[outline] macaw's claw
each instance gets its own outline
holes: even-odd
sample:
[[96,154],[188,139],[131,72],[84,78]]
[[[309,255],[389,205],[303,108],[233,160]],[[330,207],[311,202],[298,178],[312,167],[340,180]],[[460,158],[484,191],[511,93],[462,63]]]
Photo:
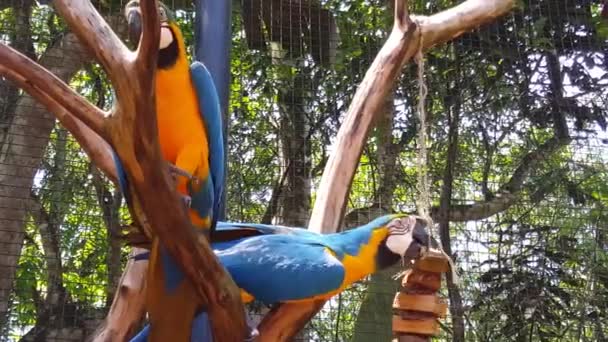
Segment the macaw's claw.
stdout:
[[245,342],[251,342],[255,341],[258,337],[259,335],[259,331],[255,328],[249,327],[249,335],[250,336],[246,337]]
[[190,196],[186,195],[180,195],[182,199],[182,200],[187,208],[191,208],[191,204],[192,200]]
[[186,171],[169,162],[167,162],[169,169],[170,173],[174,180],[176,180],[178,176],[187,177],[185,178],[190,179],[194,178],[193,175]]

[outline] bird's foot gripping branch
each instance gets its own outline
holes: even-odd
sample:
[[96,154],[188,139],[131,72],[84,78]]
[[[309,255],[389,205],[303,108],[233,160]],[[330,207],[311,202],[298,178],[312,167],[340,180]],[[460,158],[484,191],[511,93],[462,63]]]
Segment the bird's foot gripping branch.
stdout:
[[[84,45],[104,68],[112,84],[117,100],[111,112],[105,112],[90,103],[51,73],[22,54],[5,44],[0,44],[0,75],[12,81],[46,106],[75,137],[95,164],[114,181],[118,182],[119,176],[114,165],[112,148],[125,169],[130,196],[130,209],[139,226],[158,238],[192,283],[197,294],[207,309],[216,340],[242,342],[247,334],[244,312],[238,291],[232,280],[219,263],[205,239],[190,229],[190,221],[175,189],[159,147],[157,126],[155,96],[155,83],[160,33],[158,1],[151,0],[139,2],[141,17],[141,38],[135,51],[129,50],[95,9],[89,1],[75,0],[54,0],[53,6]],[[132,324],[126,324],[130,329],[136,325],[140,317],[135,317]]]

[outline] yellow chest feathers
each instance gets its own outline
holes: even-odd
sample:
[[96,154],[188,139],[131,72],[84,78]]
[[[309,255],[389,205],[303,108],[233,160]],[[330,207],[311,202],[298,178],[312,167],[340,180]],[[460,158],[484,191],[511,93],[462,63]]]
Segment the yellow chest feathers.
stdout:
[[207,136],[199,109],[198,99],[191,80],[188,67],[179,63],[167,70],[159,69],[156,78],[156,94],[157,116],[160,144],[165,159],[174,162],[182,147],[191,143],[200,144],[207,147]]
[[[339,288],[333,291],[306,299],[290,301],[288,302],[304,302],[317,299],[328,299],[344,290],[354,283],[375,272],[376,270],[376,258],[379,246],[388,234],[388,228],[381,228],[373,231],[369,241],[360,247],[357,255],[351,255],[345,254],[341,261],[344,267],[345,271],[344,279]],[[331,254],[335,256],[332,250],[326,249]]]
[[388,229],[383,228],[381,229],[377,229],[372,232],[370,239],[367,244],[361,246],[358,254],[353,256],[346,254],[342,260],[345,270],[345,277],[341,287],[340,291],[349,286],[353,283],[360,280],[366,276],[376,272],[376,258],[378,251],[379,244],[388,236]]

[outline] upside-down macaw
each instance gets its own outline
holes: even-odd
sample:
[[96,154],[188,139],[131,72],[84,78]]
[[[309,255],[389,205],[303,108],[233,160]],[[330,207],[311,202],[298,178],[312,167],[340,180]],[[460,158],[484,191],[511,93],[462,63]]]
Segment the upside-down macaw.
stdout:
[[[256,299],[266,304],[309,301],[319,299],[328,299],[365,277],[394,264],[406,257],[412,258],[417,256],[423,246],[428,246],[429,238],[423,224],[413,217],[405,218],[405,214],[382,216],[363,226],[339,233],[323,235],[303,229],[257,224],[219,222],[212,247],[215,253],[241,290],[242,301],[246,303]],[[148,326],[132,341],[145,341]],[[208,323],[198,317],[197,324],[208,328]],[[197,342],[208,342],[203,339]]]
[[[162,154],[166,161],[174,166],[177,182],[177,190],[188,203],[191,223],[202,231],[212,231],[217,221],[220,200],[223,195],[224,171],[224,152],[221,114],[218,95],[211,75],[202,63],[196,62],[189,66],[183,36],[171,12],[161,2],[159,6],[160,34],[155,86],[159,142]],[[200,301],[191,282],[187,281],[181,270],[156,237],[152,237],[146,296],[146,306],[151,324],[150,341],[189,341],[201,333],[192,323],[194,318],[203,314]],[[129,36],[134,43],[139,43],[142,27],[139,0],[132,0],[126,5],[125,14],[128,22]],[[129,202],[128,181],[119,159],[115,156],[120,184],[125,197]]]

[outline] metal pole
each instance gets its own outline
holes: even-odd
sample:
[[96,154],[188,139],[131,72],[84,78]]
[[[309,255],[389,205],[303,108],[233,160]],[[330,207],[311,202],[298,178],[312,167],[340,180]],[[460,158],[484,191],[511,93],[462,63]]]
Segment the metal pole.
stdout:
[[[226,171],[228,170],[227,155],[227,151],[229,116],[228,109],[230,89],[230,58],[231,36],[231,6],[232,0],[196,0],[195,3],[196,14],[195,19],[195,41],[196,59],[204,63],[209,70],[214,80],[217,89],[223,116],[224,132],[224,143],[226,154]],[[225,220],[225,211],[226,189],[220,205],[219,220]]]

